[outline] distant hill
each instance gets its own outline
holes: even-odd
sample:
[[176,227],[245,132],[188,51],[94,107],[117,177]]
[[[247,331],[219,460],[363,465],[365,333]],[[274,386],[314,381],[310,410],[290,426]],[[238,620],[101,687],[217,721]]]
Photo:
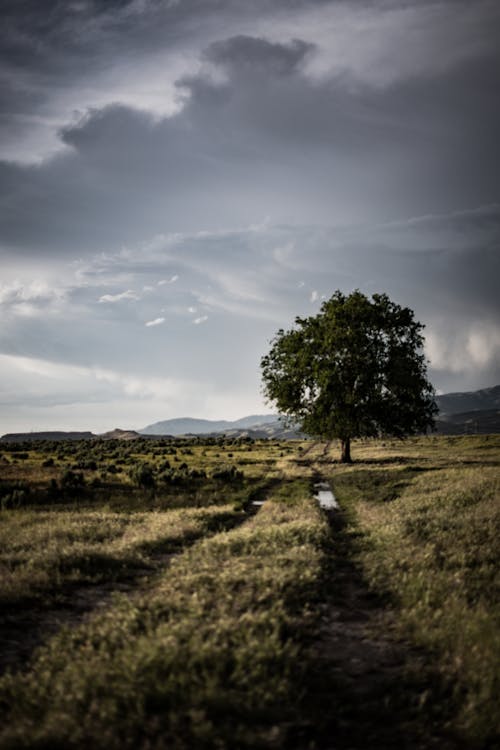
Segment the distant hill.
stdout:
[[223,434],[226,438],[243,438],[247,437],[255,439],[270,439],[283,440],[303,438],[306,436],[295,428],[286,426],[280,419],[272,422],[261,424],[248,429],[234,429],[226,430],[221,433],[220,432],[210,433],[210,435],[215,436]]
[[500,433],[500,409],[484,409],[454,414],[442,415],[436,422],[437,432],[441,434],[457,435],[470,434],[489,434]]
[[143,436],[137,432],[133,430],[125,430],[118,428],[114,428],[116,429],[94,436],[100,439],[109,440],[132,440],[137,439]]
[[33,440],[48,440],[52,441],[73,440],[88,440],[96,437],[93,433],[88,431],[84,432],[49,431],[48,431],[46,432],[12,433],[5,434],[0,439],[1,440],[7,442],[21,442]]
[[143,435],[171,435],[175,436],[191,434],[209,434],[225,432],[236,430],[238,431],[259,428],[264,425],[276,422],[278,419],[277,415],[252,415],[234,421],[220,420],[210,420],[191,418],[181,418],[165,420],[151,424],[139,431]]
[[436,397],[436,402],[440,411],[439,419],[445,415],[456,414],[462,414],[474,411],[483,410],[500,409],[500,385],[471,392],[458,392],[441,395]]
[[[287,439],[303,437],[301,433],[292,427],[286,427],[278,415],[249,415],[236,421],[220,420],[209,420],[184,417],[156,422],[139,431],[116,429],[100,435],[96,435],[89,431],[85,432],[55,431],[20,433],[10,433],[2,436],[0,440],[4,442],[21,442],[35,440],[73,440],[114,439],[131,440],[143,437],[163,436],[168,437],[186,435],[225,435],[229,437],[241,437]],[[439,413],[436,425],[439,434],[475,434],[500,433],[500,384],[492,387],[470,392],[458,392],[441,395],[436,397]]]

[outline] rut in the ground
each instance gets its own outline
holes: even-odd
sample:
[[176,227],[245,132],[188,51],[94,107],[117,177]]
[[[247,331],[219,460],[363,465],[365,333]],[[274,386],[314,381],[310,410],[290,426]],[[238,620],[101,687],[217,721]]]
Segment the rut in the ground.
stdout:
[[317,607],[321,622],[318,638],[312,647],[309,681],[310,690],[306,700],[316,725],[312,732],[317,750],[457,750],[461,745],[444,730],[446,719],[440,711],[440,704],[446,695],[427,655],[396,638],[390,627],[396,614],[372,592],[355,562],[353,535],[348,532],[341,512],[332,511],[329,516],[332,530],[331,546],[325,578],[324,597]]
[[[128,571],[127,575],[117,580],[113,580],[92,584],[67,585],[58,592],[55,599],[44,605],[34,603],[30,606],[0,611],[0,676],[7,671],[16,672],[27,667],[34,652],[62,628],[76,626],[86,619],[102,611],[111,604],[114,594],[123,594],[131,597],[142,593],[149,587],[153,586],[158,577],[162,575],[168,567],[171,559],[199,540],[194,539],[184,543],[182,549],[175,552],[155,552],[149,555],[146,567]],[[207,532],[204,538],[224,530],[235,528],[245,522],[259,509],[249,506],[246,515],[229,519],[212,532]],[[268,489],[266,484],[262,492]]]

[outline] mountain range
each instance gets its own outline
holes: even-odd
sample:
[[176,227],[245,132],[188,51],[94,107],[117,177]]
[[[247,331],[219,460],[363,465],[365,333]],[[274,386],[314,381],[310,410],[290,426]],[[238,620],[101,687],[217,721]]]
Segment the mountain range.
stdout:
[[[279,415],[268,414],[264,415],[250,415],[234,421],[197,419],[185,417],[160,421],[147,426],[138,431],[117,429],[98,435],[88,432],[46,432],[12,433],[3,435],[0,440],[14,442],[41,439],[49,440],[104,439],[135,439],[141,437],[193,435],[225,435],[229,437],[241,437],[287,439],[302,437],[298,430],[285,424]],[[500,433],[500,385],[471,392],[458,392],[440,395],[436,397],[439,413],[436,423],[437,432],[441,434],[477,434]]]
[[145,435],[164,435],[166,434],[176,436],[190,434],[208,434],[216,432],[225,432],[235,430],[244,430],[276,422],[280,418],[276,415],[251,415],[234,421],[220,420],[216,421],[212,420],[190,418],[186,417],[166,420],[157,422],[139,430],[140,434]]
[[440,411],[439,418],[443,418],[447,415],[483,410],[500,409],[500,385],[471,392],[459,392],[440,395],[435,398]]

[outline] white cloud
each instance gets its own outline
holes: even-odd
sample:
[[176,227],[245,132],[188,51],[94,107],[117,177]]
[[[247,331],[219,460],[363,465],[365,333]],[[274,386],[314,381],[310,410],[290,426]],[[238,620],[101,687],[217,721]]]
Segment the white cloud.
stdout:
[[166,321],[164,317],[158,317],[158,318],[148,321],[144,324],[147,327],[154,327],[162,324]]
[[59,313],[63,308],[67,298],[67,290],[59,286],[49,284],[48,281],[34,280],[27,283],[16,281],[6,284],[0,285],[0,307],[15,316],[24,317],[34,317],[42,314],[50,314]]
[[[306,63],[305,73],[315,79],[343,77],[344,85],[385,87],[405,79],[441,73],[496,48],[497,40],[498,4],[493,0],[479,0],[474,4],[459,3],[457,9],[449,2],[413,3],[329,3],[308,8],[280,19],[279,30],[281,38],[299,37],[317,44],[316,54],[310,56]],[[266,28],[262,21],[262,33],[273,39],[273,26]]]
[[140,300],[140,296],[134,291],[129,289],[123,292],[114,295],[110,294],[103,295],[99,299],[99,303],[115,303],[124,300],[129,300],[136,301]]
[[500,361],[500,329],[485,321],[480,321],[469,324],[464,324],[453,331],[442,321],[436,320],[426,335],[425,349],[431,365],[436,371],[449,371],[459,374],[465,374],[482,371]]
[[175,283],[179,278],[180,277],[176,274],[169,279],[163,279],[159,281],[158,282],[158,286],[163,286],[169,284]]
[[206,315],[193,319],[193,323],[196,325],[202,324],[208,320],[208,316]]
[[90,392],[93,400],[100,397],[113,400],[119,396],[124,396],[145,399],[152,398],[164,399],[173,398],[192,388],[193,384],[189,381],[183,381],[176,379],[125,374],[109,369],[95,366],[87,367],[29,357],[0,354],[0,369],[4,377],[3,383],[10,381],[13,388],[16,380],[27,375],[35,375],[36,379],[30,378],[30,397],[41,401],[55,399],[60,403],[66,403],[83,397]]
[[467,337],[466,348],[467,353],[475,368],[483,368],[489,365],[496,359],[500,359],[500,327],[494,327],[483,324],[470,331]]
[[316,302],[319,298],[319,295],[317,290],[313,290],[311,293],[310,298],[311,303],[312,303]]

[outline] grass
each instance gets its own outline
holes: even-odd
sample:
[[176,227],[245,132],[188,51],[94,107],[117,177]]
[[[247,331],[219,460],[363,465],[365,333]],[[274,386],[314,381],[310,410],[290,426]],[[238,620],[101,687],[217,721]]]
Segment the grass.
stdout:
[[500,517],[499,438],[492,437],[419,440],[410,441],[395,452],[395,444],[378,445],[364,455],[369,461],[334,473],[333,482],[338,499],[349,509],[354,527],[363,534],[359,557],[373,588],[389,597],[397,611],[399,633],[432,654],[452,693],[455,710],[454,728],[473,746],[486,747],[500,732],[500,580],[498,564],[498,541],[500,537]]
[[[0,748],[134,748],[186,750],[192,748],[288,748],[350,747],[349,736],[328,738],[337,717],[358,721],[362,736],[363,704],[354,702],[348,678],[317,674],[318,667],[329,662],[315,656],[315,645],[329,644],[331,664],[344,664],[328,631],[340,596],[347,594],[343,613],[362,630],[360,643],[403,642],[410,670],[422,663],[425,679],[437,670],[440,687],[388,679],[386,700],[396,698],[399,688],[416,691],[411,699],[419,708],[411,720],[425,725],[430,715],[439,717],[441,731],[455,738],[453,748],[493,748],[498,740],[500,679],[500,584],[498,571],[500,438],[496,436],[440,437],[355,442],[353,466],[339,465],[337,444],[200,440],[148,441],[2,447],[0,490],[5,509],[0,512],[1,604],[10,612],[41,604],[50,608],[59,597],[79,587],[138,577],[129,594],[116,594],[103,610],[48,638],[23,669],[0,678]],[[319,476],[330,479],[342,508],[343,526],[332,530],[311,497],[312,484]],[[349,616],[349,592],[353,586],[373,593],[378,614],[367,627]],[[154,484],[147,488],[133,483],[133,468],[139,463],[149,465]],[[66,471],[83,474],[82,486],[63,486]],[[374,686],[371,723],[376,724],[379,697]],[[176,552],[168,566],[155,565],[156,558]],[[254,500],[267,500],[256,515],[250,511]],[[151,570],[147,586],[139,576]]]
[[305,610],[320,579],[323,542],[329,531],[325,520],[307,495],[307,486],[298,482],[284,489],[244,526],[198,542],[176,560],[154,589],[139,599],[118,598],[111,610],[74,631],[63,631],[40,652],[29,673],[4,677],[0,685],[0,702],[9,710],[0,739],[0,747],[37,748],[94,747],[249,748],[286,746],[287,728],[301,699],[299,656]]
[[35,602],[48,604],[57,596],[74,586],[112,580],[118,581],[149,569],[156,554],[168,554],[181,551],[186,545],[222,527],[233,525],[242,519],[241,511],[236,511],[232,505],[218,506],[210,508],[128,513],[119,513],[106,510],[24,510],[0,512],[0,607],[27,606]]

